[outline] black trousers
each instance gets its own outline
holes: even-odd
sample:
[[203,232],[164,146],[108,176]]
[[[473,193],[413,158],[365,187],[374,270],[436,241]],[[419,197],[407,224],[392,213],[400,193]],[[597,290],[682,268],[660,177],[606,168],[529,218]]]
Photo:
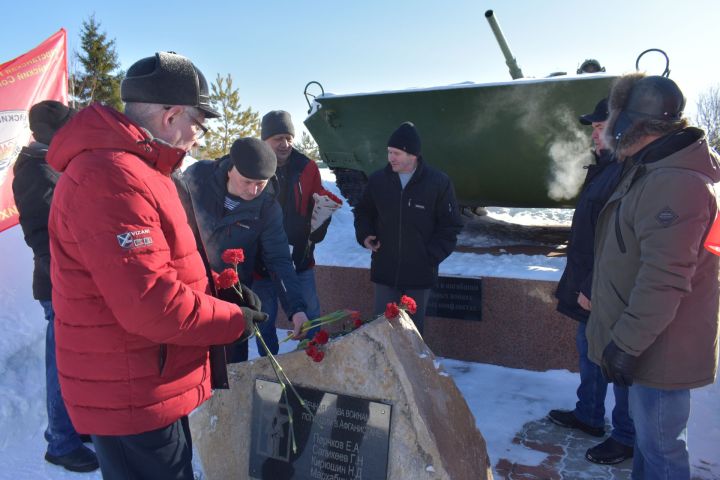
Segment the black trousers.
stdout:
[[188,418],[186,416],[165,427],[139,434],[119,436],[91,435],[104,480],[190,480],[194,479],[192,465],[192,442]]

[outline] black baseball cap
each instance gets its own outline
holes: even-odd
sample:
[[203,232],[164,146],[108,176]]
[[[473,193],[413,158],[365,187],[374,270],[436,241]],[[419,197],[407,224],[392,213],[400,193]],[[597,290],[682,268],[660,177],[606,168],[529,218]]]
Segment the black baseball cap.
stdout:
[[598,102],[593,112],[591,113],[580,116],[579,119],[580,123],[584,125],[591,125],[592,123],[603,122],[607,120],[609,115],[608,99],[604,98]]

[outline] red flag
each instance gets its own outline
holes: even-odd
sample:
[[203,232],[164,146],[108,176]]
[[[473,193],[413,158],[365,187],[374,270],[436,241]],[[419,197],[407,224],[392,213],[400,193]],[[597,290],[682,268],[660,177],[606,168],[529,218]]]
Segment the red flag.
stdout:
[[0,65],[0,232],[18,224],[18,214],[12,191],[13,165],[21,149],[28,144],[31,137],[28,121],[28,111],[32,105],[44,100],[56,100],[67,104],[67,70],[66,31],[61,29],[34,49],[14,59]]
[[710,252],[716,255],[720,255],[720,215],[718,215],[715,220],[708,234],[704,243],[704,247]]

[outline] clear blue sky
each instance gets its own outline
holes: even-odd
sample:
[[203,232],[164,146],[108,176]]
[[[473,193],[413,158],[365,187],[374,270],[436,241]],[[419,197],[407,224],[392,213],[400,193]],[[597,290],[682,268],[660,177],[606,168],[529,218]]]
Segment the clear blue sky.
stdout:
[[[323,1],[319,0],[195,1],[160,2],[125,0],[115,2],[81,1],[23,1],[3,4],[0,64],[26,52],[63,26],[67,31],[69,55],[79,48],[80,23],[94,13],[109,37],[114,38],[122,68],[127,69],[134,61],[160,50],[172,50],[191,58],[210,80],[230,72],[239,88],[243,105],[263,113],[274,108],[289,110],[298,129],[308,110],[302,92],[307,81],[319,80],[328,92],[339,94],[433,86],[470,81],[478,83],[509,80],[507,68],[484,17],[485,10],[492,8],[525,75],[541,77],[555,71],[573,72],[585,58],[597,58],[612,73],[632,72],[637,54],[650,47],[662,48],[670,55],[671,76],[688,96],[688,113],[693,114],[698,93],[720,83],[720,2],[716,0],[690,1],[650,0],[589,2],[573,0],[519,0],[490,2],[475,0],[403,0]],[[661,73],[660,62],[647,62],[649,73]]]

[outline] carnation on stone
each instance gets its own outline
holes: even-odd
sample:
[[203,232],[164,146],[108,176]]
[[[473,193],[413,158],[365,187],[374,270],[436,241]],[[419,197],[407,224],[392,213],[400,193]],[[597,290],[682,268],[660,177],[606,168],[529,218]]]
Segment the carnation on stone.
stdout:
[[417,307],[415,300],[407,295],[403,295],[400,300],[400,305],[394,302],[388,303],[386,307],[384,315],[388,320],[392,320],[398,317],[402,309],[412,315],[416,313]]

